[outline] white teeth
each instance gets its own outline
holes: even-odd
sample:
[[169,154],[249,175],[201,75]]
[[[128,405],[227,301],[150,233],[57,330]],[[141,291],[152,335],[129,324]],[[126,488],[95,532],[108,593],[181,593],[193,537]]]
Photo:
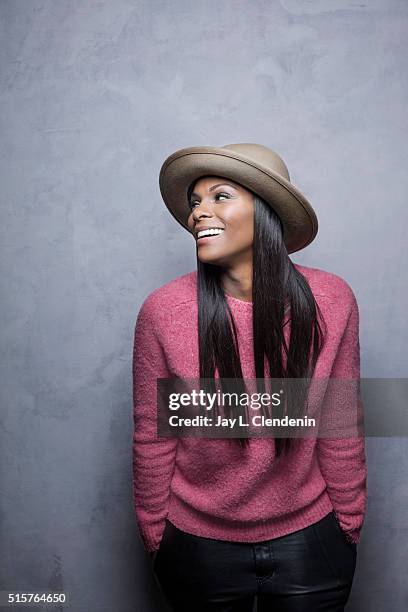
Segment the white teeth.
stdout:
[[207,236],[216,235],[222,233],[224,230],[220,228],[213,228],[215,229],[211,229],[203,230],[198,232],[197,237],[198,238],[205,236]]

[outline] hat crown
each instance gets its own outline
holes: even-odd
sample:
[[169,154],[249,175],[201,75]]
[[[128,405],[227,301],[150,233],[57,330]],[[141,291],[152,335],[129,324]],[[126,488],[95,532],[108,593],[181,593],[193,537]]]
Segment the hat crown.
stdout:
[[275,172],[290,182],[290,177],[288,169],[285,163],[278,153],[263,145],[254,143],[236,143],[234,144],[228,144],[221,147],[224,149],[231,150],[251,160],[257,164]]

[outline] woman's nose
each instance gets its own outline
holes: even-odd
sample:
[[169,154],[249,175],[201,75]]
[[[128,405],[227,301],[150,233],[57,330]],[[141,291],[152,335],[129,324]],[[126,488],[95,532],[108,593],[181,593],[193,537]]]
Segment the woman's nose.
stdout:
[[213,214],[212,213],[212,208],[211,204],[201,202],[199,205],[194,208],[193,213],[193,218],[198,219],[200,215],[204,214],[209,215]]

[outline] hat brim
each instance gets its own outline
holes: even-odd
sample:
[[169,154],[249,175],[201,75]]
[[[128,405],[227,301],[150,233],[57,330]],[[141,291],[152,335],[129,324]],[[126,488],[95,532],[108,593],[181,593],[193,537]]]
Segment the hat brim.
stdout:
[[234,151],[215,147],[189,147],[177,151],[168,157],[162,165],[159,176],[160,191],[165,204],[172,215],[183,227],[189,231],[187,220],[191,212],[188,207],[187,192],[192,182],[203,176],[209,175],[229,178],[258,195],[276,211],[283,225],[283,238],[288,252],[292,253],[302,249],[312,242],[318,232],[318,220],[312,207],[303,194],[290,182],[273,171]]

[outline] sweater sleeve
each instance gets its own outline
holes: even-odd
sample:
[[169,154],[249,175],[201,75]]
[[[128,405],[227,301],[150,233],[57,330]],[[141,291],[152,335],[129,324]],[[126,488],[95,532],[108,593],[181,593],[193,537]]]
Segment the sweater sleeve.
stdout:
[[153,552],[159,548],[165,526],[171,482],[174,470],[177,445],[177,438],[160,438],[157,434],[157,378],[170,378],[163,347],[157,335],[157,326],[158,320],[153,301],[148,297],[142,305],[137,318],[134,335],[133,362],[133,412],[134,422],[133,445],[133,500],[136,519],[141,537],[146,551]]
[[[367,474],[365,450],[365,438],[362,434],[358,437],[332,439],[323,437],[318,438],[317,445],[318,458],[322,474],[326,482],[329,496],[332,502],[335,514],[339,524],[349,541],[357,544],[360,540],[360,532],[365,516],[367,496]],[[347,323],[335,359],[332,370],[331,378],[338,379],[359,380],[360,376],[359,314],[358,306],[354,295],[351,291],[352,301]],[[358,416],[355,422],[360,423],[363,415],[363,408],[360,394],[359,385],[354,385],[356,391],[349,397],[353,404],[352,408]]]

